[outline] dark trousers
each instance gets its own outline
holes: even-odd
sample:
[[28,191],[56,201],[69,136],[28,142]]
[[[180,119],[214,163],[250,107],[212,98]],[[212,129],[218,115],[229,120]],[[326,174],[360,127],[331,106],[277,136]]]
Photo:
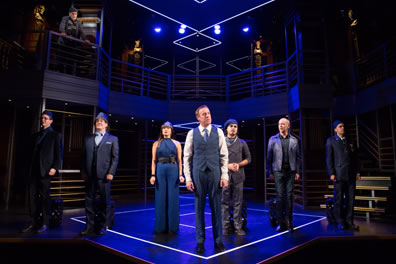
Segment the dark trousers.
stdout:
[[[32,220],[32,224],[36,226],[43,224],[49,226],[50,202],[50,177],[43,178],[38,174],[34,174],[32,180],[29,184],[30,213]],[[42,214],[42,223],[39,223],[40,214]]]
[[294,184],[296,172],[288,170],[290,171],[278,171],[274,172],[274,176],[276,188],[277,202],[278,220],[279,224],[284,224],[286,219],[291,222],[293,213],[293,198]]
[[[86,212],[86,222],[87,228],[91,230],[95,228],[95,224],[100,224],[95,222],[95,214],[101,215],[101,218],[105,220],[104,226],[101,226],[101,228],[109,227],[110,223],[112,214],[111,207],[111,182],[104,179],[100,179],[94,178],[96,179],[91,179],[86,182],[85,208]],[[95,203],[96,203],[96,194],[98,191],[100,198],[99,202],[101,206],[97,207]],[[96,208],[101,208],[99,212],[96,211]]]
[[210,209],[211,207],[212,223],[212,227],[214,239],[216,243],[220,243],[222,240],[222,230],[221,207],[221,191],[220,182],[215,180],[213,173],[209,170],[205,171],[199,171],[198,175],[194,175],[195,195],[195,211],[196,233],[196,238],[198,243],[203,243],[205,239],[205,214],[206,198],[206,194],[208,194]]
[[228,188],[222,190],[222,203],[221,210],[222,208],[223,229],[225,230],[230,227],[230,203],[232,197],[233,207],[233,214],[234,226],[236,230],[242,230],[242,219],[241,215],[242,211],[243,195],[243,181],[236,184],[231,181],[230,180]]
[[341,181],[337,181],[334,183],[335,211],[335,216],[338,224],[344,224],[346,223],[353,224],[353,212],[354,206],[355,190],[356,184],[355,182]]

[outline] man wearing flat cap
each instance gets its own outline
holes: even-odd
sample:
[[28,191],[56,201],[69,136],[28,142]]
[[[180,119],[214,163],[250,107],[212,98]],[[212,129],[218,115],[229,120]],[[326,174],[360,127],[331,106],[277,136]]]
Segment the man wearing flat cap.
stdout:
[[59,26],[59,32],[60,32],[62,36],[68,36],[80,39],[86,40],[86,36],[82,28],[82,24],[81,23],[77,18],[78,11],[75,7],[71,7],[69,10],[69,15],[63,17]]
[[233,216],[234,231],[236,235],[241,236],[246,235],[245,231],[242,228],[242,214],[243,192],[243,184],[245,177],[244,166],[248,165],[251,161],[251,157],[249,149],[246,142],[238,137],[238,123],[235,119],[230,119],[225,122],[224,127],[226,138],[225,136],[228,150],[228,169],[229,181],[228,188],[223,189],[222,194],[222,207],[223,229],[223,235],[229,235],[230,227],[230,202],[232,199],[233,210],[232,208]]
[[345,137],[345,130],[344,123],[339,120],[333,121],[333,127],[336,135],[327,139],[326,146],[326,159],[327,171],[330,178],[334,185],[334,201],[335,217],[339,228],[343,230],[348,229],[358,231],[359,227],[354,224],[353,219],[353,215],[356,181],[360,180],[359,165],[357,154],[357,150],[351,140]]
[[[86,137],[84,141],[82,152],[82,159],[81,174],[86,186],[85,204],[86,214],[86,228],[80,234],[84,236],[95,233],[102,235],[106,233],[111,221],[112,214],[111,207],[111,183],[116,172],[119,156],[119,151],[118,138],[112,135],[107,132],[108,126],[108,116],[104,113],[100,111],[95,120],[95,133]],[[100,211],[96,213],[95,204],[97,191],[99,194]],[[102,215],[101,219],[105,219],[103,223],[97,223],[96,215]]]
[[[49,225],[50,205],[50,188],[51,176],[54,176],[60,170],[63,157],[63,153],[62,136],[52,128],[53,116],[52,112],[46,110],[41,115],[41,130],[33,135],[32,146],[32,152],[29,172],[28,175],[28,182],[30,205],[31,225],[22,231],[23,233],[32,232],[42,233],[47,230]],[[42,221],[39,222],[40,214],[42,215]]]
[[77,74],[79,64],[84,54],[80,54],[81,47],[81,43],[75,40],[70,39],[62,36],[71,37],[84,40],[86,43],[90,43],[85,34],[81,22],[77,18],[78,10],[74,7],[69,8],[69,15],[63,17],[59,26],[59,31],[61,35],[58,40],[59,47],[57,57],[59,64],[59,69],[62,73],[73,74],[73,75]]

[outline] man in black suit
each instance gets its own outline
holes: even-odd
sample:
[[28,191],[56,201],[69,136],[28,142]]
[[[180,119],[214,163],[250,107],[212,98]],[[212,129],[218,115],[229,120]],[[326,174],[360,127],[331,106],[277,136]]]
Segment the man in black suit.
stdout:
[[359,230],[358,226],[354,225],[353,220],[353,214],[356,182],[356,180],[360,180],[359,166],[358,162],[356,149],[350,140],[345,137],[345,132],[344,123],[338,120],[332,122],[336,135],[327,139],[326,146],[326,162],[329,178],[334,183],[335,211],[335,215],[338,226],[342,230],[346,229]]
[[[106,132],[108,128],[108,120],[107,115],[101,112],[97,116],[95,122],[95,127],[96,133],[88,136],[85,138],[82,152],[82,162],[81,173],[86,185],[85,205],[86,211],[86,228],[81,233],[82,236],[93,234],[96,230],[99,235],[102,235],[106,233],[111,220],[111,182],[113,179],[118,165],[119,151],[118,138]],[[100,196],[101,212],[96,212],[95,206],[96,194],[98,190]],[[103,219],[105,219],[105,223],[95,223],[95,214],[101,214]],[[103,225],[97,230],[94,229],[98,224]]]
[[[58,171],[60,169],[63,156],[62,136],[51,127],[53,120],[53,114],[49,111],[44,111],[41,116],[41,130],[33,135],[32,146],[32,152],[28,179],[30,206],[30,212],[32,220],[31,225],[21,232],[36,232],[41,233],[47,230],[49,224],[50,204],[50,177],[55,175]],[[39,222],[40,213],[42,216],[42,222]]]

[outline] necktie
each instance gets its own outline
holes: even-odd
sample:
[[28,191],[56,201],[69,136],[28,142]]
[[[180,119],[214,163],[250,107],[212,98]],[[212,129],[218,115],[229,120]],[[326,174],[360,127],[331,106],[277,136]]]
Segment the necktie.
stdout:
[[208,134],[208,129],[206,128],[203,129],[204,133],[204,141],[207,142]]
[[100,145],[98,144],[100,143],[103,136],[102,133],[96,133],[95,140],[96,145]]

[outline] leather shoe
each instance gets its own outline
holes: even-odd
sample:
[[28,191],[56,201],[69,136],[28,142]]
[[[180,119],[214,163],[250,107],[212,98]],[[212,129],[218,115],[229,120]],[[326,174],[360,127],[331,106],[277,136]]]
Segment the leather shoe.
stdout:
[[239,236],[245,236],[246,234],[246,232],[245,231],[241,229],[237,229],[236,231],[235,229],[235,234]]
[[108,227],[103,227],[105,228],[101,228],[97,233],[98,235],[102,235],[106,234],[108,229],[106,228]]
[[291,232],[293,232],[295,227],[294,226],[291,221],[288,221],[287,224],[287,229]]
[[215,243],[215,250],[217,253],[225,251],[225,248],[222,242],[218,242],[220,243]]
[[204,244],[202,243],[197,243],[196,250],[197,253],[199,254],[203,254],[204,250]]
[[94,233],[92,229],[91,228],[87,228],[82,231],[80,233],[81,236],[85,236],[92,235]]
[[347,223],[348,229],[355,231],[360,231],[360,227],[352,223]]
[[42,233],[46,231],[47,231],[48,227],[47,225],[43,225],[37,229],[36,232],[38,233]]
[[277,226],[276,231],[277,232],[282,232],[287,230],[286,226],[281,224]]
[[22,230],[21,229],[21,233],[32,233],[37,231],[35,230],[37,230],[35,225],[32,224],[30,225],[26,228]]

